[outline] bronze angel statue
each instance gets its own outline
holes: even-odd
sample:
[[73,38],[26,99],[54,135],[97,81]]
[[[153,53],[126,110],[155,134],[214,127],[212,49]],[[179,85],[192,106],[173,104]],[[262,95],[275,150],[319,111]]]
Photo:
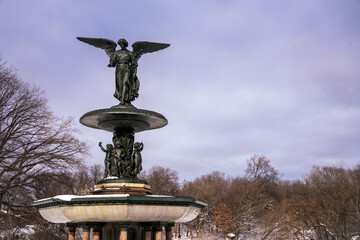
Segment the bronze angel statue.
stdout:
[[89,38],[77,37],[77,39],[81,41],[89,44],[96,47],[103,49],[110,58],[110,63],[106,66],[111,67],[116,67],[115,92],[113,96],[119,100],[121,105],[129,104],[138,97],[138,92],[140,83],[137,77],[137,72],[138,60],[143,54],[158,51],[167,48],[170,44],[159,43],[143,41],[136,42],[132,45],[133,51],[130,51],[127,49],[128,43],[125,39],[121,38],[117,43],[121,48],[120,50],[116,50],[117,45],[114,41],[106,39],[100,38]]

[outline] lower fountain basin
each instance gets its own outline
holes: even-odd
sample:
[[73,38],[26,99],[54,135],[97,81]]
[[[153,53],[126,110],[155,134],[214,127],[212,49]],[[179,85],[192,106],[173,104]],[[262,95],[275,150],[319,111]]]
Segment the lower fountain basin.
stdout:
[[87,195],[83,196],[67,195],[61,195],[49,198],[38,200],[33,203],[33,206],[37,207],[42,217],[48,221],[54,223],[85,222],[117,222],[121,221],[142,222],[187,222],[196,218],[202,208],[206,206],[207,204],[190,197],[178,197],[162,195],[141,195],[119,194],[108,194],[106,195]]

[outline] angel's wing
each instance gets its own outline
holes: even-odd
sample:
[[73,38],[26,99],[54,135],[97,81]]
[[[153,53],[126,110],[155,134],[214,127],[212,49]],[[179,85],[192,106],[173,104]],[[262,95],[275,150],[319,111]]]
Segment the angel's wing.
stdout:
[[81,41],[96,47],[105,50],[106,54],[111,58],[115,51],[117,45],[114,41],[106,39],[100,38],[91,38],[77,37],[77,39]]
[[143,41],[138,41],[140,42],[135,42],[132,46],[133,50],[136,54],[143,55],[141,54],[149,53],[161,50],[166,48],[170,46],[170,44],[160,43],[151,42]]

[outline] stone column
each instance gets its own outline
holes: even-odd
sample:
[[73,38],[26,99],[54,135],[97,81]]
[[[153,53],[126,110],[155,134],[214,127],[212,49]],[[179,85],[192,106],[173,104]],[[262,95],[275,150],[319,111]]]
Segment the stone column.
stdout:
[[145,231],[145,240],[152,240],[152,227],[150,226],[146,226],[144,227]]
[[68,240],[75,240],[75,236],[77,224],[74,224],[68,223],[67,226],[69,230],[69,233]]
[[68,240],[75,240],[75,235],[76,231],[72,232],[69,232]]
[[162,240],[162,226],[160,225],[161,226],[156,226],[154,230],[155,232],[155,239],[153,240]]
[[125,227],[121,227],[120,230],[120,235],[119,240],[127,240],[127,227],[123,226]]
[[100,232],[93,232],[93,240],[100,240]]
[[120,230],[119,240],[127,240],[127,235],[128,227],[130,223],[126,222],[119,222]]
[[83,231],[83,235],[82,240],[90,240],[90,227],[88,226],[82,226]]
[[173,228],[174,224],[167,224],[165,228],[166,230],[166,240],[172,240],[172,226]]
[[94,225],[93,228],[93,240],[100,240],[100,237],[102,225],[100,224],[98,225]]
[[181,238],[181,230],[180,223],[178,223],[178,234],[177,238]]

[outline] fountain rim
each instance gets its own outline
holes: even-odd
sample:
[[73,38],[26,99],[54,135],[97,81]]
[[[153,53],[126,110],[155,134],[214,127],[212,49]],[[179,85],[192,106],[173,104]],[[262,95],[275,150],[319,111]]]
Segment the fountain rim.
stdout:
[[[117,105],[110,108],[99,109],[88,112],[83,115],[79,120],[82,125],[92,128],[113,132],[117,129],[127,128],[131,129],[135,132],[141,132],[147,130],[157,129],[166,126],[168,123],[167,119],[161,114],[153,111],[143,109],[139,109],[131,105],[121,106],[123,105]],[[126,125],[122,126],[118,126],[116,121],[120,121]]]
[[102,195],[85,195],[81,196],[77,195],[58,195],[54,197],[46,198],[34,201],[31,205],[39,209],[44,208],[58,206],[85,206],[108,205],[150,205],[173,206],[192,206],[197,207],[202,209],[208,205],[208,204],[190,197],[182,196],[158,195],[146,195],[124,194],[106,194]]

